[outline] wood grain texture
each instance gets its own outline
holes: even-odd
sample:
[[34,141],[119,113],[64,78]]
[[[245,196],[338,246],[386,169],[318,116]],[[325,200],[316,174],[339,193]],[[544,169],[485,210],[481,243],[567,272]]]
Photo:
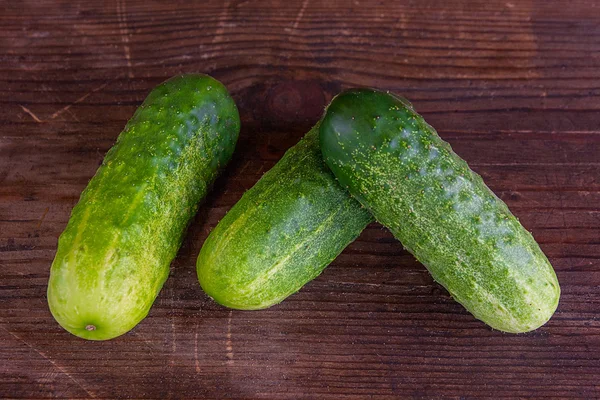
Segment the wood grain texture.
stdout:
[[[373,1],[149,1],[119,0],[103,2],[29,0],[22,2],[3,1],[0,16],[0,389],[0,398],[327,398],[331,399],[398,398],[600,398],[600,5],[592,0],[555,1],[425,0],[417,2]],[[501,334],[478,322],[449,296],[385,229],[373,223],[321,276],[282,304],[260,312],[229,311],[213,303],[197,285],[194,262],[205,237],[225,213],[317,120],[329,99],[343,88],[367,85],[403,94],[508,205],[534,235],[554,265],[562,287],[561,303],[552,321],[537,331],[522,335]],[[46,305],[46,284],[57,241],[80,194],[130,116],[154,85],[180,72],[205,72],[226,83],[241,110],[242,132],[235,157],[194,220],[168,280],[148,318],[124,337],[105,343],[86,342],[64,332],[52,318]]]

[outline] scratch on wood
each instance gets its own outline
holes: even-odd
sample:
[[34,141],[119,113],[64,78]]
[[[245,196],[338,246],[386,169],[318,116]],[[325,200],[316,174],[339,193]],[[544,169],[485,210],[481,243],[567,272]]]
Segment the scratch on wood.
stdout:
[[40,228],[40,227],[44,220],[49,210],[49,207],[46,207],[46,208],[36,227],[36,228]]
[[356,282],[352,282],[340,281],[336,283],[343,285],[360,286],[380,287],[382,286],[382,284],[376,283]]
[[[53,93],[48,86],[44,85],[41,86],[41,91],[47,93]],[[75,121],[80,122],[80,121],[73,111],[69,109],[68,112],[73,118]],[[60,100],[57,96],[53,94],[52,97],[56,102],[60,102]],[[41,121],[45,122],[44,120]]]
[[41,123],[45,121],[40,120],[32,111],[22,105],[18,105],[23,109],[23,111],[32,117],[32,119],[38,123]]
[[565,212],[561,210],[564,208],[564,194],[563,192],[559,192],[558,194],[560,205],[560,209],[561,209],[560,213],[562,222],[562,227],[565,228],[567,227],[567,224],[565,216]]
[[260,164],[259,168],[256,173],[256,175],[258,175],[262,173],[262,172],[265,168],[265,166],[264,162]]
[[306,9],[309,2],[309,0],[304,0],[300,9],[297,15],[293,25],[293,29],[297,29],[302,19]]
[[399,15],[395,25],[394,26],[394,30],[400,30],[399,34],[402,36],[406,36],[407,29],[408,23],[406,14],[401,12]]
[[173,366],[175,362],[174,361],[173,357],[176,351],[176,347],[175,326],[175,316],[174,312],[175,306],[174,292],[174,288],[171,288],[171,311],[170,309],[171,317],[171,350],[170,365]]
[[105,83],[89,92],[79,98],[73,102],[57,111],[51,115],[50,119],[54,119],[60,115],[61,114],[68,110],[73,106],[79,103],[80,103],[89,97],[90,95],[103,89],[107,86],[109,82],[105,82]]
[[80,121],[73,111],[72,110],[68,110],[68,112],[77,122],[81,122]]
[[198,340],[197,323],[196,326],[194,350],[195,370],[198,374],[199,373],[201,372],[199,363],[198,350]]
[[132,78],[134,77],[131,59],[131,55],[129,43],[129,31],[127,22],[126,11],[124,0],[117,0],[117,15],[119,23],[119,27],[121,38],[123,45],[125,58],[128,69],[128,77]]
[[212,43],[216,43],[221,42],[223,38],[223,34],[225,30],[225,26],[226,26],[225,22],[227,18],[228,13],[231,1],[229,0],[224,3],[224,6],[218,18],[218,23],[214,38],[213,37]]
[[53,365],[57,369],[63,374],[67,376],[71,380],[80,388],[88,394],[89,398],[96,398],[95,394],[89,390],[84,387],[81,382],[76,379],[65,369],[54,361],[44,353],[26,341],[16,334],[10,331],[3,326],[0,326],[1,328],[16,339],[21,342],[27,346]]
[[[534,53],[532,57],[527,57],[523,59],[523,71],[526,78],[533,79],[543,77],[539,65],[537,62],[539,54],[538,55],[540,41],[537,34],[537,29],[535,29],[531,18],[528,18],[527,22],[523,24],[523,28],[507,37],[507,40],[514,40],[519,42],[520,51],[530,51]],[[518,15],[522,15],[520,11],[514,8],[512,2],[506,2],[508,18],[516,17]],[[465,31],[464,37],[468,39],[471,34]]]
[[573,166],[600,166],[600,162],[557,162],[553,163],[545,162],[524,162],[488,163],[483,162],[479,163],[473,162],[468,165],[479,166],[491,167],[498,166],[557,166],[566,166],[564,167]]
[[251,163],[251,160],[247,160],[244,164],[240,171],[239,170],[239,175],[242,175],[243,173],[246,169]]
[[233,353],[232,338],[231,329],[232,311],[229,311],[228,319],[227,324],[226,348],[227,354],[226,353],[227,359],[227,364],[233,364],[234,352]]
[[[171,323],[172,341],[172,353],[175,354],[176,350],[175,331],[175,319],[174,315],[172,315],[171,319]],[[173,362],[172,363],[173,365]]]
[[134,332],[134,334],[135,336],[140,338],[145,344],[143,345],[146,347],[150,350],[151,353],[154,353],[154,350],[152,342],[150,341],[144,336],[140,333],[138,332]]

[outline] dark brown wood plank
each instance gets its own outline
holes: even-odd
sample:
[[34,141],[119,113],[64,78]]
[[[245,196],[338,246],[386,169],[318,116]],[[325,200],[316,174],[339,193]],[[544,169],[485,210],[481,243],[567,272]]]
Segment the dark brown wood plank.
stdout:
[[[0,21],[0,398],[328,398],[332,399],[395,398],[600,398],[600,8],[594,0],[553,1],[427,0],[416,2],[372,1],[161,1],[120,0],[99,2],[49,1],[3,2]],[[558,311],[549,324],[529,334],[512,335],[495,332],[473,318],[444,291],[383,227],[373,223],[321,276],[279,306],[256,312],[229,311],[212,302],[197,285],[194,264],[205,237],[230,207],[317,121],[325,104],[340,90],[354,86],[372,86],[404,94],[489,184],[535,236],[557,270],[563,293]],[[237,152],[190,227],[170,277],[146,320],[128,334],[106,343],[85,342],[66,333],[54,322],[46,306],[46,284],[57,241],[81,192],[124,125],[151,88],[173,74],[205,71],[225,83],[239,104],[243,127]]]

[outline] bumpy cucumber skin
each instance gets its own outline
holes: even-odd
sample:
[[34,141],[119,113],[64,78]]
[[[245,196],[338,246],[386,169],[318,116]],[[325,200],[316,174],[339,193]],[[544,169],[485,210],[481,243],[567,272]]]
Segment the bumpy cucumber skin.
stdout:
[[434,279],[445,287],[453,297],[476,317],[498,330],[515,333],[531,331],[548,321],[558,305],[560,290],[554,270],[530,233],[526,231],[505,205],[484,183],[420,115],[415,112],[410,104],[393,95],[368,89],[354,89],[338,95],[328,107],[320,128],[320,142],[325,161],[342,184],[421,262],[428,268]]
[[318,142],[318,126],[316,126],[252,187],[225,216],[213,230],[203,245],[197,261],[198,278],[203,290],[217,302],[231,308],[249,310],[266,308],[280,302],[314,278],[352,242],[372,220],[372,216],[339,185],[323,161]]
[[75,335],[89,340],[107,340],[127,332],[145,317],[168,276],[170,264],[175,256],[189,222],[218,172],[231,158],[239,134],[240,120],[235,104],[222,84],[207,75],[191,74],[172,78],[155,88],[138,109],[106,156],[102,164],[82,194],[58,243],[58,248],[51,270],[48,289],[48,301],[51,312],[60,325]]

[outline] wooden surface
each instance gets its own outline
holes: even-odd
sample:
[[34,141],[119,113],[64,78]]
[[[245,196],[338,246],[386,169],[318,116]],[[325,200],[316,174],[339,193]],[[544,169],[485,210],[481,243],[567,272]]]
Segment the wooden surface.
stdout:
[[[349,398],[600,398],[600,7],[595,0],[449,1],[210,1],[5,1],[0,17],[0,398]],[[476,320],[449,296],[385,229],[374,223],[318,278],[279,306],[256,312],[229,311],[212,302],[198,287],[194,261],[208,232],[240,197],[317,121],[326,102],[341,89],[353,86],[371,86],[404,94],[486,181],[533,233],[555,267],[563,290],[559,309],[550,323],[533,333],[518,335],[498,333]],[[180,72],[207,72],[226,84],[240,107],[243,129],[234,159],[195,218],[167,282],[147,318],[131,332],[108,343],[85,342],[61,330],[46,307],[46,284],[57,241],[80,194],[130,116],[154,85]]]

